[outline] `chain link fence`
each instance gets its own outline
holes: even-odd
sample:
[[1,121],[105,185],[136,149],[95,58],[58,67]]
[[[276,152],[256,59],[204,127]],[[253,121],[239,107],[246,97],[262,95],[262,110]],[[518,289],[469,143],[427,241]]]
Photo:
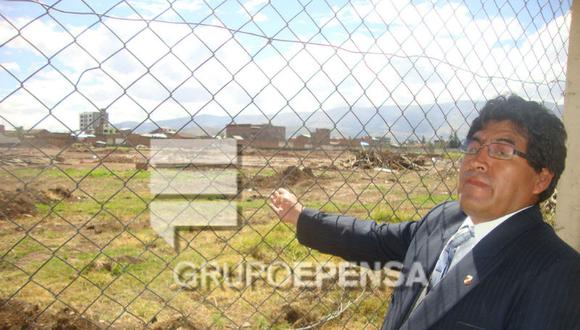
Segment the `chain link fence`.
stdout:
[[[510,92],[542,102],[560,116],[562,111],[571,3],[564,1],[377,1],[153,0],[147,1],[25,0],[0,2],[0,277],[0,322],[4,326],[50,328],[351,328],[377,328],[381,323],[398,273],[389,271],[370,272],[300,246],[294,238],[294,229],[280,222],[266,204],[271,191],[281,186],[293,191],[306,206],[388,222],[417,220],[436,204],[456,197],[456,179],[460,158],[457,147],[484,100]],[[176,236],[165,236],[153,224],[152,208],[168,198],[151,186],[157,178],[191,187],[204,186],[193,192],[164,193],[187,206],[223,202],[234,209],[235,223],[219,226],[187,222],[203,213],[187,213],[181,222],[167,224]],[[190,164],[169,160],[154,164],[155,145],[160,141],[200,144],[209,162]],[[234,141],[235,150],[225,162],[215,162],[222,154],[215,141]],[[210,188],[217,180],[223,186]]]

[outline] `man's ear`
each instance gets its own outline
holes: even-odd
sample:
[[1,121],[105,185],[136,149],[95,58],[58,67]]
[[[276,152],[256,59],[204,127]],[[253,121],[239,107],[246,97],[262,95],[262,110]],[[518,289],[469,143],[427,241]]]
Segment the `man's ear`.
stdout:
[[535,180],[534,188],[533,193],[538,195],[540,194],[547,189],[551,182],[554,176],[553,172],[546,168],[542,168],[537,174]]

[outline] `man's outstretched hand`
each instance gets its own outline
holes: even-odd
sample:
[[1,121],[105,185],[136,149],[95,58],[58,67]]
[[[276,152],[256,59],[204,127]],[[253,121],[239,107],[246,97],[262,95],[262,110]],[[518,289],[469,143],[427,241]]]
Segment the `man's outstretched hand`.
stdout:
[[272,193],[269,204],[270,206],[282,221],[292,224],[297,225],[298,218],[304,207],[299,203],[296,196],[290,192],[283,188],[279,188]]

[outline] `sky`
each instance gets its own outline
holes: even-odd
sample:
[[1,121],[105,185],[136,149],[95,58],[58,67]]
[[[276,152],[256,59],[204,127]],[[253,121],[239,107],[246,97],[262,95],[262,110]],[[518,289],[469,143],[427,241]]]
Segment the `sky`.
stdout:
[[511,91],[535,100],[562,104],[570,21],[570,3],[557,1],[416,1],[251,0],[247,1],[155,0],[29,0],[31,1],[0,1],[0,122],[12,129],[16,126],[64,131],[77,130],[79,113],[106,108],[111,122],[159,120],[208,114],[234,117],[247,114],[262,114],[266,120],[286,111],[304,112],[328,110],[341,107],[378,107],[395,104],[402,109],[410,105],[486,99]]

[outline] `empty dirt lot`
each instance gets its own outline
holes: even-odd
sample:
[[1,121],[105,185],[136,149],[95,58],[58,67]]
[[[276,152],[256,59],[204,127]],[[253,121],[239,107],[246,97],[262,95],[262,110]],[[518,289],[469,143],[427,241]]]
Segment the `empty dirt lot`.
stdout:
[[136,164],[147,161],[147,149],[105,148],[85,149],[77,147],[64,151],[53,149],[39,150],[17,149],[3,150],[0,165],[0,254],[0,274],[5,284],[0,289],[2,327],[73,328],[103,327],[122,328],[139,328],[145,326],[164,328],[248,327],[253,328],[296,328],[312,326],[327,328],[378,326],[388,306],[391,287],[343,289],[332,279],[319,288],[274,288],[262,279],[245,288],[212,287],[184,288],[175,283],[173,269],[179,262],[186,261],[201,265],[212,262],[237,267],[250,262],[294,264],[302,261],[328,265],[340,260],[301,247],[295,239],[293,229],[278,221],[265,202],[274,188],[285,187],[295,192],[306,206],[383,221],[395,222],[418,219],[433,206],[454,197],[458,164],[457,155],[393,154],[377,162],[376,156],[347,151],[248,150],[242,153],[239,174],[240,193],[235,197],[239,212],[240,227],[221,230],[179,230],[178,235],[178,252],[174,250],[151,229],[148,205],[157,199],[148,189],[152,169],[137,169]]

